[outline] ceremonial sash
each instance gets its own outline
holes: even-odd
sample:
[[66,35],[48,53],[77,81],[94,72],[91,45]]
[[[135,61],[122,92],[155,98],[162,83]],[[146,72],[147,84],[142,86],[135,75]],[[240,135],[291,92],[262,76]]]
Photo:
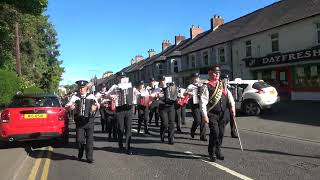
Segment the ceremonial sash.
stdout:
[[209,103],[212,104],[211,107],[209,107],[207,111],[209,112],[210,111],[215,107],[220,100],[222,95],[222,84],[219,80],[212,95],[209,99]]

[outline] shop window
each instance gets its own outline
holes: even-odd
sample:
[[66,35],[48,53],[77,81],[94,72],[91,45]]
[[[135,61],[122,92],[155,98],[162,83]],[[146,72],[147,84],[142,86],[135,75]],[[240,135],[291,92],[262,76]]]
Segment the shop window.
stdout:
[[164,64],[160,63],[158,64],[159,74],[160,75],[164,74],[163,73],[163,65]]
[[320,44],[320,23],[318,23],[316,24],[317,28],[317,43]]
[[208,52],[204,52],[203,55],[203,64],[206,66],[210,65],[209,64],[209,59]]
[[294,68],[294,80],[293,78],[295,88],[320,88],[320,65],[306,65],[302,66],[298,66]]
[[245,42],[246,48],[246,57],[251,57],[252,55],[251,42],[251,40]]
[[219,48],[218,53],[219,51],[218,55],[219,53],[219,62],[221,63],[225,63],[225,49],[223,48]]
[[276,34],[271,34],[271,40],[272,52],[278,52],[279,50],[279,37],[278,33],[274,33]]

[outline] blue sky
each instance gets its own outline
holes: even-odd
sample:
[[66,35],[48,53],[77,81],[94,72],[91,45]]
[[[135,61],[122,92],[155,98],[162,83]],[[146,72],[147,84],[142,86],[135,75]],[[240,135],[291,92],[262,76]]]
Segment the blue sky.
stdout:
[[58,34],[58,40],[60,44],[61,59],[66,71],[63,76],[62,85],[74,83],[77,79],[84,79],[88,80],[95,75],[100,78],[104,72],[109,70],[116,72],[129,65],[131,60],[135,55],[140,54],[147,58],[147,49],[154,49],[159,53],[161,50],[161,44],[163,40],[169,40],[174,43],[174,36],[180,34],[189,37],[189,28],[193,25],[198,25],[205,30],[210,29],[210,18],[214,15],[221,15],[227,23],[228,22],[242,16],[273,3],[278,0],[168,0],[66,0],[49,0],[49,5],[46,14],[50,15],[50,21],[53,23]]

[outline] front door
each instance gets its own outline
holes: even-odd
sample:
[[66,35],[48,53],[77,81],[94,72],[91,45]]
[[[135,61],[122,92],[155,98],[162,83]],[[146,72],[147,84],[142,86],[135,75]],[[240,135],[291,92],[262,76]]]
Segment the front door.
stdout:
[[278,68],[276,71],[276,76],[277,86],[276,88],[281,98],[286,99],[290,98],[290,94],[291,80],[291,71],[289,67],[284,67],[286,68]]

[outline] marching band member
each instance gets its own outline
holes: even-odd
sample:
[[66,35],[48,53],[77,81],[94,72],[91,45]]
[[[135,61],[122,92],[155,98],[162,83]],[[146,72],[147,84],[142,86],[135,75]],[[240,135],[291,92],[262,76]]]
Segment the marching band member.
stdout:
[[148,130],[148,124],[147,124],[149,116],[149,108],[150,104],[149,97],[151,98],[149,93],[150,92],[146,90],[144,86],[144,82],[142,81],[140,81],[140,82],[137,89],[138,92],[137,97],[138,119],[138,133],[140,133],[142,122],[144,123],[144,133],[146,134],[150,134]]
[[[232,138],[238,138],[238,136],[236,132],[235,119],[236,118],[232,118],[232,114],[229,112],[236,112],[235,108],[235,104],[231,104],[235,101],[233,100],[231,100],[229,105],[227,109],[226,107],[225,117],[226,121],[226,126],[229,122],[230,123],[231,135]],[[229,76],[227,75],[222,75],[221,79],[222,83],[224,83],[225,88],[227,88],[229,84]],[[233,99],[232,93],[228,93],[228,96],[231,96],[230,99],[232,98]],[[232,109],[233,108],[235,109]]]
[[[120,72],[116,74],[118,82],[118,84],[114,84],[108,91],[106,94],[107,96],[111,97],[112,100],[116,102],[116,110],[115,117],[117,121],[118,125],[118,144],[120,149],[123,149],[123,136],[125,132],[126,134],[126,152],[128,155],[132,155],[132,151],[130,145],[131,141],[131,137],[132,115],[133,94],[132,85],[132,84],[128,82],[124,83],[121,83],[126,77],[124,72]],[[131,85],[131,88],[126,86]],[[121,87],[123,85],[126,87]]]
[[[159,87],[154,91],[153,96],[159,98],[159,110],[161,121],[160,134],[161,138],[161,142],[164,142],[164,137],[167,130],[168,128],[168,138],[169,144],[173,145],[174,143],[174,129],[175,111],[174,106],[175,102],[174,97],[175,95],[175,100],[177,97],[177,89],[176,87],[172,82],[170,86],[170,84],[165,82],[165,78],[163,75],[160,79],[159,83]],[[172,90],[171,92],[169,91]]]
[[[200,94],[200,106],[202,115],[202,119],[204,123],[209,123],[210,134],[209,138],[208,151],[211,161],[215,162],[216,158],[224,161],[224,157],[221,151],[221,147],[223,139],[224,134],[225,122],[225,111],[228,105],[232,99],[229,99],[230,96],[227,95],[232,93],[226,89],[223,84],[220,80],[220,66],[215,66],[209,70],[208,74],[210,79],[202,86]],[[234,114],[236,112],[231,112]]]
[[197,129],[200,124],[200,140],[205,141],[207,141],[206,134],[206,125],[202,120],[201,121],[202,117],[199,104],[200,99],[199,98],[199,91],[201,86],[199,76],[200,78],[199,73],[194,73],[192,76],[192,84],[188,85],[186,92],[186,94],[190,95],[191,96],[190,100],[192,115],[194,120],[191,128],[191,132],[190,134],[192,138],[194,138],[196,129]]
[[101,128],[102,126],[101,130],[102,132],[106,132],[107,130],[107,124],[106,120],[107,122],[106,111],[106,103],[107,99],[105,95],[106,91],[107,93],[106,86],[105,84],[102,84],[102,88],[101,91],[96,94],[96,97],[100,105],[100,110],[99,108],[101,123]]
[[[159,101],[156,97],[152,102],[149,108],[149,123],[150,125],[153,117],[153,113],[155,116],[155,123],[158,128],[159,124],[159,110],[158,112],[159,105]],[[147,89],[151,95],[154,92],[157,87],[157,86],[156,82],[157,83],[154,78],[151,78],[150,81],[150,86],[147,87]]]
[[99,108],[99,104],[96,98],[93,94],[88,94],[88,81],[80,80],[75,83],[78,85],[79,91],[77,94],[72,96],[70,100],[66,105],[67,109],[74,110],[74,118],[76,126],[76,132],[78,148],[79,152],[78,155],[78,159],[81,160],[85,149],[86,153],[87,163],[93,163],[94,159],[93,158],[93,145],[94,137],[93,139],[94,127],[94,117],[96,112]]
[[[185,89],[184,89],[180,87],[178,89],[178,100],[175,104],[175,112],[176,110],[175,119],[176,124],[177,132],[182,133],[181,126],[181,124],[185,124],[185,114],[186,104],[182,103],[183,99],[186,97],[184,95]],[[180,101],[181,103],[179,103]]]

